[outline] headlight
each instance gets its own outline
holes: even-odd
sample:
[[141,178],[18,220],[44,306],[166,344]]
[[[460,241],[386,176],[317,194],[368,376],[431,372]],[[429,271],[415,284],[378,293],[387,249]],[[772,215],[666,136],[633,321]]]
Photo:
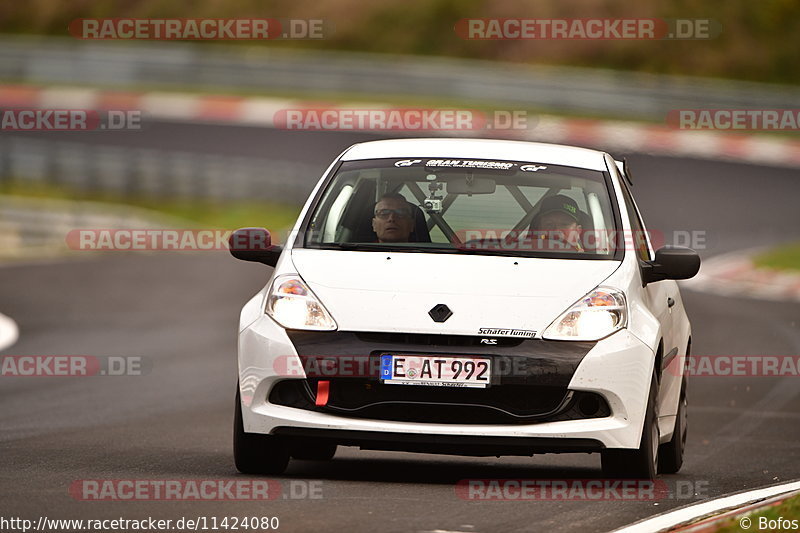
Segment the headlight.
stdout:
[[627,305],[623,291],[609,287],[600,286],[595,289],[579,300],[547,327],[543,334],[543,338],[553,340],[598,340],[611,334],[627,325]]
[[265,309],[266,313],[282,326],[287,329],[314,330],[335,330],[337,326],[332,317],[313,293],[298,275],[282,275],[274,279],[268,295]]

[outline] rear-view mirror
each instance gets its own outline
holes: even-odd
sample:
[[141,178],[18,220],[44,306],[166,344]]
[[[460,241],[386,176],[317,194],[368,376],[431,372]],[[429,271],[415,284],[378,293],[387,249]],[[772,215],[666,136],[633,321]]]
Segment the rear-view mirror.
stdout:
[[467,176],[468,177],[452,179],[447,181],[446,190],[448,194],[493,194],[496,190],[496,180],[489,178],[478,178]]

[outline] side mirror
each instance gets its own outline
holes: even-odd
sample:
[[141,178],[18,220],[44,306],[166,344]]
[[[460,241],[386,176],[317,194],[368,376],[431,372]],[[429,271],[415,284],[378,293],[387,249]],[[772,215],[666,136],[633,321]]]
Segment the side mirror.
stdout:
[[674,246],[666,246],[656,251],[655,260],[643,263],[643,268],[642,272],[644,284],[669,279],[678,280],[689,279],[695,276],[699,270],[700,264],[700,259],[697,253],[693,250],[689,248]]
[[274,267],[277,263],[279,257],[283,250],[282,246],[276,245],[272,245],[270,232],[263,228],[243,228],[233,231],[229,238],[229,250],[232,256],[240,260],[258,262]]

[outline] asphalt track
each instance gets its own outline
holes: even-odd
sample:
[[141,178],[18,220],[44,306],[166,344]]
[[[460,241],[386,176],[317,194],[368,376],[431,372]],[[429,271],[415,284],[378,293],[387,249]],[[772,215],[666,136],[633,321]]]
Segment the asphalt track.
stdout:
[[[686,498],[670,497],[657,501],[464,501],[455,494],[456,481],[473,478],[585,479],[600,477],[598,455],[546,455],[529,458],[475,458],[364,451],[342,447],[332,462],[293,461],[285,475],[276,477],[287,496],[302,483],[321,481],[321,499],[280,498],[269,502],[78,501],[67,492],[71,482],[86,479],[240,479],[231,462],[231,428],[236,377],[235,346],[239,307],[268,279],[268,267],[236,261],[223,252],[192,253],[110,254],[60,262],[0,267],[0,311],[18,322],[21,339],[1,355],[66,354],[143,357],[147,371],[143,376],[70,378],[46,377],[0,377],[0,517],[101,518],[279,516],[281,531],[604,531],[709,496],[800,478],[800,384],[797,377],[697,377],[690,380],[690,427],[686,461],[680,475],[663,477],[670,489],[692,486],[700,494]],[[635,174],[635,194],[649,227],[670,235],[677,230],[706,232],[703,257],[743,248],[800,239],[800,176],[793,170],[726,163],[630,155]],[[800,355],[800,304],[723,297],[684,291],[684,301],[693,324],[694,354],[761,355]],[[375,137],[370,135],[274,131],[243,127],[154,123],[145,131],[100,135],[86,134],[85,141],[281,158],[325,164],[350,143]]]

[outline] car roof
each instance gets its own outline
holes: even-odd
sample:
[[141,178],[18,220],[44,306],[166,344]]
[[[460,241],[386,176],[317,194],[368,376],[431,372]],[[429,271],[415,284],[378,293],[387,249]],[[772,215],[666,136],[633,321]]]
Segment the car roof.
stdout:
[[345,161],[372,159],[406,157],[424,157],[524,161],[562,165],[601,171],[607,170],[603,152],[584,148],[562,145],[520,141],[453,138],[414,138],[412,139],[394,139],[373,141],[355,144],[343,154],[341,159]]

